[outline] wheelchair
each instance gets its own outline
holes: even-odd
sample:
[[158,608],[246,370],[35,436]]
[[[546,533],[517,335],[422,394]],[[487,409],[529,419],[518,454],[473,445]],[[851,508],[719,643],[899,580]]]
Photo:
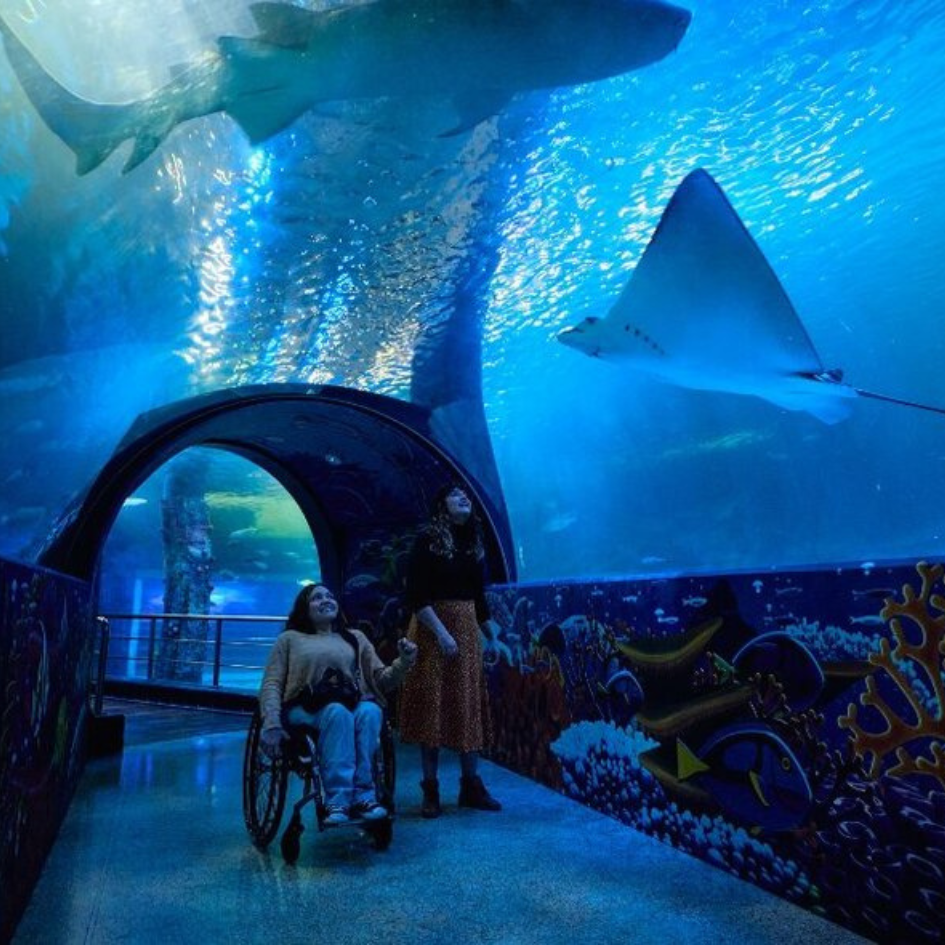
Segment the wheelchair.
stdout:
[[262,746],[262,716],[257,704],[248,730],[243,761],[243,809],[245,825],[253,843],[259,850],[266,850],[278,832],[286,804],[290,773],[299,776],[303,782],[302,796],[294,805],[291,817],[280,841],[281,854],[287,863],[296,863],[300,852],[300,839],[304,829],[301,812],[306,805],[314,802],[318,830],[358,828],[370,836],[376,849],[383,850],[389,846],[393,837],[394,797],[396,770],[393,730],[386,715],[381,729],[380,746],[374,757],[374,781],[378,802],[388,810],[389,817],[372,822],[356,818],[340,825],[326,825],[327,809],[317,751],[317,733],[315,729],[302,727],[294,729],[277,758],[267,755]]

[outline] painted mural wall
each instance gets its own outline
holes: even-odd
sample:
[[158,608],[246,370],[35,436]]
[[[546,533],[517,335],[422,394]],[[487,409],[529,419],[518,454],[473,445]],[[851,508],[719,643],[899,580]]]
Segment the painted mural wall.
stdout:
[[942,564],[881,567],[869,563],[827,571],[785,572],[495,588],[491,594],[493,618],[485,645],[496,732],[495,760],[644,832],[875,940],[909,943],[942,941],[945,905],[945,604]]
[[50,572],[0,560],[0,786],[0,941],[8,941],[25,907],[72,798],[84,761],[84,740],[93,638],[90,610],[90,588],[85,583]]

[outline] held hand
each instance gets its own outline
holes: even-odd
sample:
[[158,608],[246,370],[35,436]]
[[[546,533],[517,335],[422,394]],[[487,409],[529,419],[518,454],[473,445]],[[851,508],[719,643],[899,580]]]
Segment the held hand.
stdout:
[[281,754],[282,748],[282,743],[288,739],[288,735],[283,728],[278,727],[267,729],[262,732],[260,742],[263,752],[271,758],[276,758]]
[[444,630],[438,637],[438,642],[442,652],[448,658],[455,658],[458,654],[458,646],[453,636]]
[[409,667],[413,666],[417,658],[418,649],[416,643],[403,637],[398,640],[398,648],[399,654],[404,663]]

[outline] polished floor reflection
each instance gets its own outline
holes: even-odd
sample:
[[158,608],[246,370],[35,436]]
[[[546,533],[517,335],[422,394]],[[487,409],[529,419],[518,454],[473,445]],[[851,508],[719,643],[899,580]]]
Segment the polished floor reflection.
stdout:
[[485,781],[507,808],[497,815],[455,808],[458,767],[447,757],[442,779],[446,812],[438,822],[420,819],[417,753],[404,747],[399,753],[398,794],[400,810],[391,847],[383,853],[353,829],[320,834],[309,821],[298,866],[283,864],[276,844],[264,854],[250,845],[241,815],[241,766],[246,718],[212,713],[140,707],[129,712],[126,748],[122,757],[91,762],[14,941],[15,945],[214,943],[377,945],[493,943],[559,945],[762,943],[814,945],[865,941],[835,926],[496,766],[483,765]]

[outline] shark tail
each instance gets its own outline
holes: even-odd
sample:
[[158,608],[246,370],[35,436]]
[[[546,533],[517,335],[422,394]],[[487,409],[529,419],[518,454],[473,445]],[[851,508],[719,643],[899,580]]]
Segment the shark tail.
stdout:
[[138,135],[135,131],[135,118],[140,106],[134,103],[123,105],[99,104],[78,97],[59,84],[44,68],[0,16],[0,31],[8,58],[21,86],[46,126],[72,150],[76,157],[76,173],[81,176],[100,166],[128,137],[136,137],[135,148],[124,169],[128,171],[142,161],[157,147],[163,135],[145,134]]

